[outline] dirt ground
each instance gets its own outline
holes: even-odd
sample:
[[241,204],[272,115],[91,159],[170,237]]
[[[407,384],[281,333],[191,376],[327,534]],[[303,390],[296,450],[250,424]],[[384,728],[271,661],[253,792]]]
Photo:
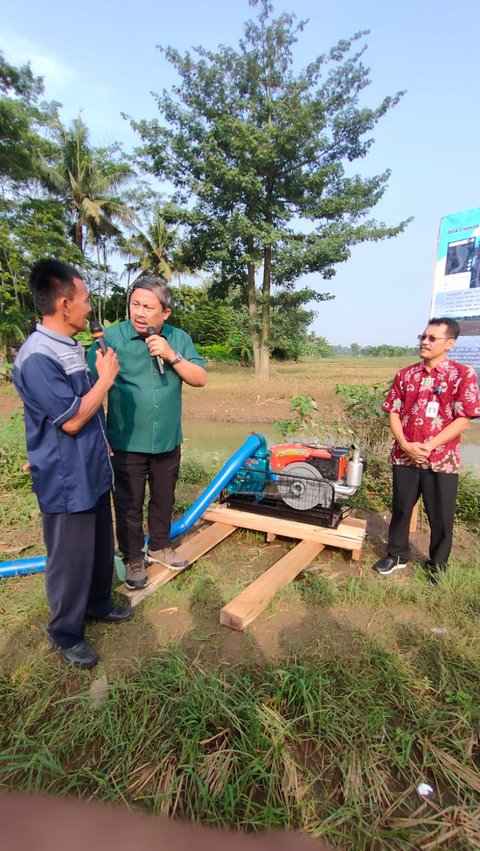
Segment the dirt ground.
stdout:
[[206,387],[200,389],[184,386],[183,401],[183,412],[186,419],[239,422],[271,422],[288,416],[292,397],[296,395],[311,395],[316,401],[323,419],[338,415],[339,405],[334,390],[336,384],[363,383],[370,385],[390,380],[404,361],[396,359],[342,359],[325,359],[317,362],[271,364],[271,378],[267,381],[256,380],[252,369],[236,365],[215,364],[210,370]]

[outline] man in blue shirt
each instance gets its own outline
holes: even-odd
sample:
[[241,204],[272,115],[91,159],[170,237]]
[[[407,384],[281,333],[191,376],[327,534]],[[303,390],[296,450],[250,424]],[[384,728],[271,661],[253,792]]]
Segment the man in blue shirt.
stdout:
[[40,506],[44,539],[47,551],[45,582],[47,598],[51,614],[47,629],[51,639],[65,661],[88,669],[98,662],[98,654],[84,638],[84,622],[87,617],[112,623],[128,620],[134,612],[129,608],[115,606],[110,598],[113,573],[114,549],[110,500],[113,478],[109,446],[105,435],[102,402],[117,377],[119,369],[117,355],[109,348],[103,357],[99,349],[96,356],[98,381],[94,384],[85,362],[83,347],[72,337],[85,329],[91,308],[87,288],[79,273],[72,267],[55,260],[43,260],[32,269],[29,284],[37,310],[42,316],[42,322],[22,346],[15,361],[13,379],[24,404],[27,449],[34,491]]

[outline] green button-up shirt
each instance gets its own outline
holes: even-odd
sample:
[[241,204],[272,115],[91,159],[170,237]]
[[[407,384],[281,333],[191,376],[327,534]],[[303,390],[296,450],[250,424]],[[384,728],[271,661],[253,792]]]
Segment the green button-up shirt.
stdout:
[[[165,362],[165,375],[160,375],[156,359],[151,357],[144,339],[138,335],[129,320],[105,329],[105,341],[117,354],[120,366],[120,372],[108,395],[107,426],[107,436],[113,450],[137,452],[156,454],[171,451],[182,442],[181,416],[182,412],[182,381],[171,366]],[[179,353],[186,359],[205,368],[205,362],[196,350],[191,338],[185,331],[165,323],[161,332],[173,350]],[[95,343],[88,353],[88,364],[96,378],[95,361]]]

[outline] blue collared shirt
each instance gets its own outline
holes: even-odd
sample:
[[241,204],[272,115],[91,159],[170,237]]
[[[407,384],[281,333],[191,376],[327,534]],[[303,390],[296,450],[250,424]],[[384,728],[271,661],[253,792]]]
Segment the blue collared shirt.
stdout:
[[104,415],[101,407],[76,435],[70,435],[60,428],[79,410],[82,397],[88,393],[93,384],[85,359],[83,347],[73,339],[59,334],[38,324],[36,330],[21,347],[14,364],[13,380],[24,405],[27,449],[34,491],[43,513],[74,513],[91,509],[101,496],[113,487],[113,475],[104,425]]

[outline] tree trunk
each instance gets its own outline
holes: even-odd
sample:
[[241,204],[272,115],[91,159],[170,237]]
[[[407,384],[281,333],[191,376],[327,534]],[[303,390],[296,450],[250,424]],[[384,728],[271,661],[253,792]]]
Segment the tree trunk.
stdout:
[[[257,327],[258,319],[258,313],[255,282],[255,266],[253,262],[249,262],[247,268],[247,296],[250,325],[250,332],[252,343],[252,348],[254,360],[255,374],[257,377],[260,367],[260,361],[261,343]],[[253,256],[253,241],[248,238],[248,250],[251,257]]]
[[270,326],[270,304],[271,282],[271,248],[267,246],[264,250],[264,262],[262,292],[262,317],[260,339],[260,348],[259,367],[256,376],[263,380],[269,380],[270,355],[269,350]]
[[83,231],[81,223],[77,220],[75,223],[75,242],[81,253],[83,256]]

